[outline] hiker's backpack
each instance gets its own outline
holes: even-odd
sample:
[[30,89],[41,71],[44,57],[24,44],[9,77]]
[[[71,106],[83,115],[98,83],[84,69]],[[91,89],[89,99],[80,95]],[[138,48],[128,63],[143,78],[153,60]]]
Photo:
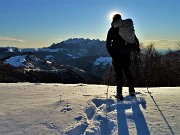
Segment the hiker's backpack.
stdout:
[[127,43],[134,43],[135,41],[135,34],[134,25],[132,19],[127,19],[125,20],[118,20],[114,22],[113,23],[113,24],[115,28],[119,27],[119,34],[126,42]]

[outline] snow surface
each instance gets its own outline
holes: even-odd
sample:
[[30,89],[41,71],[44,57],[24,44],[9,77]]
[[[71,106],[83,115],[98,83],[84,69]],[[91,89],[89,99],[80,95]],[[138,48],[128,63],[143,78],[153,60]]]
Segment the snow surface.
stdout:
[[110,57],[99,57],[99,59],[98,57],[94,63],[95,66],[102,64],[104,65],[102,66],[104,66],[111,62],[112,60],[112,58]]
[[0,135],[53,135],[106,135],[149,135],[147,134],[156,135],[170,135],[172,134],[170,130],[157,107],[151,97],[152,96],[163,114],[174,134],[180,134],[180,128],[179,117],[180,87],[170,88],[149,88],[150,94],[147,92],[147,88],[136,88],[137,94],[133,99],[128,96],[128,88],[124,87],[123,94],[125,97],[124,101],[118,101],[114,98],[115,90],[116,90],[114,86],[109,86],[108,99],[106,96],[107,86],[103,85],[70,84],[47,84],[39,83],[35,84],[29,83],[14,83],[10,84],[0,83]]
[[19,56],[15,56],[10,58],[5,61],[6,64],[9,64],[15,67],[19,67],[25,65],[22,63],[26,61],[25,58],[27,55],[21,55]]

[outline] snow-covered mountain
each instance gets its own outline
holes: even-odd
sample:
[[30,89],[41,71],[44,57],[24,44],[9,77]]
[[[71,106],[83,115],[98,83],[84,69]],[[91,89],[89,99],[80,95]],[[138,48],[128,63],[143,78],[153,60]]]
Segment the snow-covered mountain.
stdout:
[[61,52],[73,57],[91,56],[102,55],[107,55],[107,52],[105,46],[105,41],[101,41],[97,39],[98,40],[92,39],[94,40],[79,38],[72,38],[74,39],[69,39],[56,44],[53,44],[49,47],[47,48],[51,49],[55,49],[55,50],[59,49],[59,52]]
[[[62,68],[62,66],[68,68],[68,70],[72,69],[75,72],[85,77],[86,75],[86,79],[91,80],[98,80],[93,77],[97,77],[100,79],[106,68],[109,66],[111,59],[108,55],[105,46],[105,41],[87,39],[79,38],[72,38],[74,39],[69,39],[56,44],[53,44],[49,47],[43,48],[28,48],[6,47],[1,47],[0,50],[2,53],[0,54],[0,58],[3,63],[9,64],[15,67],[22,67],[27,69],[40,70],[58,70],[58,68]],[[55,68],[54,64],[60,66],[56,67]]]
[[97,39],[98,40],[92,39],[94,40],[79,38],[72,38],[74,39],[69,39],[56,44],[55,43],[50,46],[51,47],[41,48],[26,48],[8,47],[0,47],[1,56],[0,58],[2,58],[4,53],[4,56],[7,56],[11,54],[14,55],[15,53],[18,54],[18,53],[21,54],[31,52],[39,56],[44,59],[48,59],[54,62],[60,63],[58,59],[61,59],[61,63],[64,60],[74,59],[79,58],[92,56],[96,56],[97,58],[101,56],[108,56],[105,45],[105,41],[101,41]]
[[23,54],[25,55],[20,55],[11,57],[5,60],[4,63],[9,64],[15,67],[23,67],[27,69],[40,70],[56,70],[56,68],[52,66],[50,61],[45,61],[39,58],[32,54]]
[[[86,83],[90,82],[93,83],[97,83],[98,80],[97,77],[96,77],[90,73],[83,70],[79,68],[68,65],[61,65],[48,61],[47,61],[36,56],[32,53],[25,53],[27,54],[13,56],[6,59],[4,59],[3,64],[8,65],[10,65],[16,69],[25,69],[22,72],[26,74],[32,71],[34,72],[38,72],[36,73],[41,75],[38,76],[44,77],[42,75],[43,72],[48,72],[58,77],[60,82],[68,83],[69,82],[73,83],[77,82],[82,83],[86,82]],[[53,56],[49,55],[46,57],[49,58]],[[57,79],[55,79],[55,82],[57,82]],[[50,80],[50,82],[53,82],[53,80]],[[49,82],[47,79],[46,82]],[[8,69],[7,70],[9,73]],[[4,76],[6,76],[5,74]],[[11,78],[13,78],[12,76]],[[1,81],[1,77],[0,79]],[[39,80],[38,81],[39,83]]]
[[[79,76],[85,82],[102,83],[107,83],[106,79],[109,75],[110,65],[112,64],[112,60],[108,54],[106,48],[105,41],[85,39],[81,38],[72,38],[74,39],[69,39],[56,44],[52,44],[51,46],[44,48],[32,49],[34,48],[23,48],[25,49],[14,47],[0,47],[0,63],[9,64],[15,68],[19,67],[20,68],[50,72],[58,72],[63,73],[62,69],[68,72],[73,76],[74,73]],[[179,58],[180,52],[176,51],[170,52],[162,55],[157,52],[155,48],[153,49],[146,47],[148,48],[143,48],[140,55],[141,59],[141,63],[138,63],[134,58],[134,64],[132,60],[132,67],[131,67],[136,79],[136,84],[139,86],[145,86],[146,83],[144,78],[148,75],[149,81],[152,82],[148,84],[152,86],[154,85],[159,86],[179,86],[179,69],[177,65],[179,65]],[[114,84],[113,75],[114,75],[112,72],[112,84]],[[142,67],[134,67],[138,65]],[[150,66],[152,68],[146,68]],[[158,81],[152,81],[154,80],[160,80]],[[163,80],[160,78],[165,78]],[[0,76],[1,78],[1,71]]]

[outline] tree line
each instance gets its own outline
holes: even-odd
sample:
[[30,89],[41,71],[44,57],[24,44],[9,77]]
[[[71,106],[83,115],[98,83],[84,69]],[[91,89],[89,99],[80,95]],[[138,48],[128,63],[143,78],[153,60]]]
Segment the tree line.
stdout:
[[[157,50],[154,46],[154,44],[151,44],[146,47],[142,46],[142,50],[138,56],[136,53],[132,53],[131,56],[132,63],[131,66],[131,70],[135,80],[135,86],[138,87],[167,87],[180,86],[180,47],[179,43],[177,46],[177,50],[173,51],[169,50],[166,54],[163,54],[157,51]],[[115,74],[113,69],[110,74],[110,66],[103,78],[103,79],[102,83],[105,84],[116,85],[115,82]],[[127,86],[127,83],[125,77],[124,80],[125,86]]]

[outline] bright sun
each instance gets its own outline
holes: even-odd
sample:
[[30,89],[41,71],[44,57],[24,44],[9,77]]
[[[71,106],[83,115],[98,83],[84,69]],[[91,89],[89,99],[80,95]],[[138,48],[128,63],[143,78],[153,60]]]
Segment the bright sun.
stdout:
[[112,21],[113,16],[116,14],[121,14],[121,15],[123,14],[117,11],[113,11],[109,13],[108,16],[109,20]]

